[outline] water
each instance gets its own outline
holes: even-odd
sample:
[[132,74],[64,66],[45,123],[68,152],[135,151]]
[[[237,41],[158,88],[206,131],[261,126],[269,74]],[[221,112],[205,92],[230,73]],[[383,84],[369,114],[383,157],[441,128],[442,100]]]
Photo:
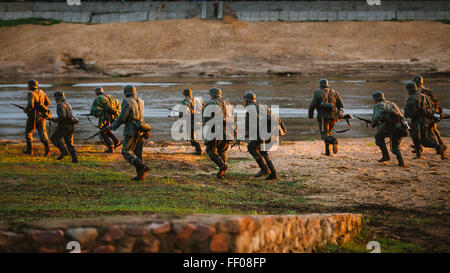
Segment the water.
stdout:
[[[196,78],[163,78],[149,77],[147,78],[118,78],[80,79],[66,78],[40,81],[40,86],[48,95],[52,103],[50,108],[56,116],[56,105],[53,98],[53,91],[60,90],[65,92],[68,102],[72,105],[75,116],[85,113],[89,113],[91,104],[95,97],[93,90],[97,87],[102,86],[108,94],[112,94],[121,101],[123,97],[123,86],[130,83],[136,85],[138,94],[145,102],[145,120],[152,125],[152,140],[172,140],[170,136],[170,128],[176,117],[168,117],[170,111],[166,108],[171,108],[183,99],[182,90],[188,87],[192,89],[195,96],[200,96],[204,101],[208,101],[208,91],[210,87],[215,86],[222,88],[223,96],[233,104],[242,104],[242,96],[247,91],[252,90],[256,93],[258,102],[270,105],[279,105],[281,117],[284,121],[289,133],[282,139],[291,140],[320,139],[316,120],[307,118],[309,104],[319,78],[313,77],[254,77]],[[382,90],[388,99],[393,100],[403,109],[408,95],[404,85],[413,77],[404,75],[404,77],[378,78],[368,77],[367,79],[350,77],[328,78],[331,86],[340,92],[346,107],[346,113],[359,115],[370,119],[373,105],[371,95],[374,90]],[[26,84],[27,80],[14,80],[0,79],[0,139],[23,139],[25,126],[26,116],[21,110],[9,104],[25,105],[27,95]],[[425,78],[425,85],[432,89],[439,98],[445,112],[449,114],[450,96],[450,78]],[[345,133],[337,134],[339,138],[354,137],[366,137],[373,136],[374,129],[366,127],[365,123],[355,119],[351,121],[352,129]],[[95,133],[97,129],[89,123],[86,117],[79,117],[82,121],[76,126],[75,141],[84,139]],[[450,121],[439,122],[439,128],[444,136],[448,136],[450,132]],[[336,129],[345,129],[347,124],[343,121],[336,124]],[[122,136],[122,127],[117,130],[119,136]],[[96,125],[97,120],[92,118]]]

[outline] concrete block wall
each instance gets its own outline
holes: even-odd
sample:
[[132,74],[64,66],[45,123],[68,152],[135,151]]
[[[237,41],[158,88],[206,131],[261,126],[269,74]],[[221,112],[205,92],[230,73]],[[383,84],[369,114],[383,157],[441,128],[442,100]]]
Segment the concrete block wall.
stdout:
[[[387,20],[450,20],[450,1],[384,1],[378,6],[370,6],[364,1],[240,1],[225,2],[220,1],[218,19],[222,19],[222,11],[224,7],[234,11],[239,20],[252,22],[261,21],[364,21]],[[65,22],[84,23],[92,23],[96,24],[118,22],[131,22],[153,20],[183,19],[196,17],[207,18],[207,5],[201,2],[187,2],[183,1],[177,2],[87,2],[82,2],[81,6],[70,6],[63,2],[56,3],[44,2],[16,2],[0,3],[0,20],[6,20],[38,17],[61,20]]]
[[160,218],[156,216],[118,216],[86,219],[45,221],[35,223],[0,225],[0,252],[68,252],[67,247],[69,242],[74,241],[78,242],[81,252],[154,252],[176,253],[183,252],[189,253],[196,252],[236,252],[245,253],[268,252],[310,252],[319,247],[328,244],[340,244],[353,238],[360,233],[362,226],[362,214],[339,213],[337,214],[276,215],[249,216],[227,215],[192,215],[181,218]]

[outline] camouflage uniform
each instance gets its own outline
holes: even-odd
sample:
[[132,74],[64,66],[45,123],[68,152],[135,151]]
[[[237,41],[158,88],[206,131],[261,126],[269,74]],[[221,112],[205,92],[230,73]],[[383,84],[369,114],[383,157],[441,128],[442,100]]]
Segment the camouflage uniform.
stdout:
[[[230,135],[230,131],[226,127],[225,120],[224,122],[223,129],[223,133],[221,139],[215,139],[215,138],[211,140],[205,139],[206,151],[208,156],[220,169],[217,175],[218,178],[222,178],[228,169],[227,162],[227,151],[229,150],[231,142],[235,135]],[[211,117],[207,117],[203,114],[206,107],[213,105],[220,107],[222,110],[224,117],[231,115],[234,119],[234,113],[226,113],[226,106],[229,105],[231,106],[228,101],[221,96],[221,90],[217,88],[211,88],[210,91],[211,99],[205,106],[202,111],[202,121],[204,125],[210,120],[214,118],[214,113]],[[215,132],[215,126],[214,125],[210,131]]]
[[[60,95],[61,97],[57,101],[57,118],[52,118],[52,121],[56,122],[57,126],[55,132],[51,136],[51,140],[54,145],[60,150],[60,156],[56,159],[61,160],[70,153],[73,163],[78,163],[77,152],[73,145],[74,125],[72,118],[72,108],[70,104],[65,101],[64,95]],[[55,92],[55,100],[57,97],[59,92]],[[64,145],[61,139],[64,138],[64,140],[66,147]],[[67,149],[69,152],[68,154]]]
[[[92,104],[90,114],[98,118],[98,126],[100,129],[104,129],[109,126],[110,126],[112,122],[116,119],[120,111],[120,108],[118,109],[119,111],[115,113],[108,113],[106,106],[110,103],[111,97],[101,92],[96,98]],[[101,130],[99,136],[104,144],[109,148],[105,152],[113,152],[121,143],[117,138],[112,132],[111,130]]]
[[378,101],[373,110],[372,120],[371,124],[373,128],[377,127],[377,131],[375,135],[375,142],[382,152],[382,158],[378,161],[381,162],[390,160],[389,154],[386,145],[385,140],[386,136],[390,138],[391,148],[392,152],[396,155],[398,162],[399,166],[405,166],[401,153],[399,148],[401,140],[401,136],[395,133],[401,126],[401,120],[394,120],[390,114],[394,111],[399,114],[403,115],[401,111],[397,105],[391,101],[385,100],[384,95],[379,99],[375,99]]
[[[268,179],[274,179],[278,178],[277,172],[269,155],[267,150],[261,148],[261,146],[270,143],[270,139],[266,140],[261,139],[259,132],[260,110],[260,105],[256,101],[256,97],[253,92],[249,92],[244,95],[244,99],[246,102],[245,132],[246,139],[249,139],[247,148],[249,152],[255,160],[260,168],[260,172],[258,172],[254,177],[260,177],[269,174]],[[253,126],[250,122],[250,116],[256,117],[257,121],[255,125],[252,129],[256,130],[257,134],[256,139],[250,139],[250,128]],[[268,123],[267,128],[270,128],[270,122],[267,118]]]
[[[48,156],[50,154],[50,150],[49,141],[46,128],[46,115],[41,111],[48,108],[51,102],[43,90],[38,89],[38,84],[36,80],[34,86],[33,80],[29,80],[29,91],[27,97],[27,105],[24,110],[27,115],[27,119],[25,133],[25,137],[27,145],[27,149],[25,153],[32,155],[32,149],[33,133],[37,128],[40,141],[44,144],[45,150],[45,156]],[[50,116],[50,112],[48,109],[48,113]]]
[[408,83],[407,87],[410,95],[405,106],[404,113],[405,111],[405,117],[411,118],[411,127],[410,134],[413,140],[414,145],[416,154],[416,158],[422,158],[421,154],[422,152],[422,146],[436,149],[436,152],[444,156],[443,153],[444,153],[443,149],[445,146],[438,144],[435,137],[428,128],[433,121],[425,112],[427,108],[426,103],[426,99],[424,94],[418,92],[416,87],[414,83]]
[[[316,90],[311,101],[308,114],[310,119],[313,118],[314,110],[317,110],[317,120],[319,124],[319,128],[322,140],[324,140],[325,144],[325,154],[330,157],[330,146],[333,145],[333,149],[334,153],[337,153],[337,149],[338,141],[332,134],[336,120],[332,116],[331,111],[324,109],[320,106],[322,102],[326,102],[333,105],[339,109],[344,110],[344,104],[342,99],[338,92],[328,87],[328,83],[327,81],[326,86],[324,84],[320,89]],[[322,82],[327,80],[321,80]]]
[[123,124],[125,124],[124,132],[123,134],[125,138],[122,145],[122,154],[126,161],[135,167],[138,175],[132,179],[137,180],[143,180],[146,173],[151,169],[144,164],[142,155],[143,151],[144,139],[142,133],[140,133],[136,126],[136,121],[144,121],[144,101],[136,96],[135,87],[129,86],[125,86],[125,91],[126,97],[123,101],[121,107],[121,112],[115,121],[111,124],[110,129],[115,130]]
[[[182,118],[184,114],[185,115],[190,115],[191,121],[189,130],[190,132],[189,140],[192,146],[195,147],[197,156],[198,155],[202,155],[202,151],[200,143],[197,139],[197,138],[195,130],[195,116],[199,114],[197,110],[195,110],[199,108],[195,105],[196,101],[192,95],[192,91],[189,89],[187,89],[183,92],[186,93],[185,98],[181,103],[181,105],[186,106],[186,111],[182,112],[180,110],[179,117]],[[205,106],[202,102],[199,106],[200,110],[201,109]],[[189,92],[186,91],[189,90]],[[198,100],[197,103],[199,103]]]
[[[439,105],[439,99],[433,94],[431,90],[427,88],[422,85],[421,87],[420,85],[418,92],[423,94],[429,97],[429,98],[433,104],[435,111],[435,113],[441,115],[443,112],[442,108]],[[431,131],[430,134],[434,134],[439,144],[445,145],[442,139],[439,131],[437,128],[437,122],[433,120],[430,124],[429,130]]]

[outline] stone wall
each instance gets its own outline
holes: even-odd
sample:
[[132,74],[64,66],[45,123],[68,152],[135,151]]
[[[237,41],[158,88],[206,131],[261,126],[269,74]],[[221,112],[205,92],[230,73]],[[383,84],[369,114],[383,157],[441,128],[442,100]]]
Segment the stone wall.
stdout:
[[323,214],[268,216],[205,215],[193,215],[180,218],[168,218],[153,216],[120,216],[86,219],[49,221],[26,224],[12,224],[0,226],[0,252],[70,252],[73,248],[67,246],[76,241],[81,247],[81,252],[163,252],[167,253],[194,252],[242,252],[246,253],[265,252],[311,252],[317,247],[330,243],[337,244],[347,241],[357,235],[361,231],[362,215],[358,214],[340,213],[342,214]]
[[33,2],[0,3],[0,19],[5,20],[37,17],[60,20],[65,22],[86,23],[94,23],[129,22],[153,20],[182,19],[197,17],[204,19],[222,19],[224,10],[231,10],[240,20],[247,21],[359,21],[382,20],[450,20],[450,1],[381,1],[381,5],[369,5],[364,1],[358,1],[229,1],[219,1],[217,17],[213,16],[213,3],[208,1],[200,2],[196,1],[190,2],[181,1],[177,2],[162,2],[158,1],[148,2],[86,2],[82,1],[80,6],[70,6],[65,3]]

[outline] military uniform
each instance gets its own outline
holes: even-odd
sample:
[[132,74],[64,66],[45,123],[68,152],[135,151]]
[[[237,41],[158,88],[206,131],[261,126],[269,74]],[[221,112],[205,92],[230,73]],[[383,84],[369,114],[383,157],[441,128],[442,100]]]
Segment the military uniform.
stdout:
[[[397,133],[400,129],[402,120],[399,119],[404,117],[398,106],[394,103],[390,101],[384,99],[384,96],[382,92],[375,92],[373,96],[377,103],[374,107],[373,110],[372,120],[371,124],[373,128],[377,127],[377,131],[375,135],[375,143],[380,149],[382,153],[382,158],[378,161],[381,162],[390,160],[389,154],[386,145],[385,140],[386,136],[390,138],[391,147],[392,151],[396,156],[398,161],[398,165],[404,167],[405,165],[399,148],[402,136]],[[401,118],[395,120],[391,114],[393,111]]]
[[[435,113],[441,115],[443,112],[442,108],[439,105],[439,99],[433,94],[431,90],[421,85],[418,90],[418,92],[428,96],[429,100],[430,99],[433,104],[434,109]],[[437,128],[437,122],[434,120],[432,120],[429,126],[429,130],[430,130],[432,135],[433,133],[439,144],[445,145],[442,139],[439,131]]]
[[92,104],[90,114],[98,118],[98,126],[101,130],[99,135],[103,143],[108,148],[105,152],[113,153],[115,149],[122,144],[112,132],[111,130],[102,130],[110,126],[112,122],[116,119],[120,111],[120,106],[115,113],[110,113],[107,111],[108,107],[106,106],[111,104],[112,96],[105,95],[102,88],[97,88],[96,92],[98,95]]
[[[70,104],[65,101],[64,95],[60,90],[55,93],[55,99],[57,99],[57,118],[52,118],[52,121],[56,122],[57,126],[54,133],[51,136],[51,140],[54,145],[60,150],[60,156],[56,159],[61,160],[70,153],[73,163],[78,163],[77,151],[73,145],[74,125],[72,113],[72,108]],[[66,148],[62,142],[63,137],[66,146]],[[69,152],[68,154],[67,149]]]
[[195,116],[201,114],[197,109],[201,109],[205,106],[202,102],[201,105],[196,105],[199,101],[196,102],[193,96],[192,95],[192,91],[189,89],[185,89],[183,92],[184,96],[185,94],[185,99],[180,104],[186,107],[184,112],[180,111],[179,115],[180,119],[184,115],[190,115],[191,121],[189,128],[190,133],[189,140],[192,146],[195,147],[197,156],[198,155],[202,155],[202,151],[200,143],[197,138],[195,130]]
[[334,137],[332,133],[336,120],[333,116],[331,110],[324,107],[323,104],[324,103],[332,105],[341,111],[345,110],[344,109],[344,104],[342,99],[338,92],[328,87],[328,81],[324,79],[319,81],[320,89],[316,90],[311,101],[308,114],[310,119],[313,118],[314,110],[317,110],[317,120],[319,124],[319,128],[322,140],[324,140],[325,144],[325,154],[330,157],[330,146],[333,145],[333,152],[337,154],[338,148],[338,140]]
[[132,179],[137,180],[143,180],[146,173],[151,169],[144,164],[142,155],[143,151],[144,137],[142,133],[138,130],[136,122],[140,121],[144,122],[144,101],[136,96],[136,91],[134,86],[125,86],[125,93],[126,97],[123,101],[121,107],[121,112],[115,121],[111,124],[110,129],[115,130],[123,124],[125,124],[124,132],[123,134],[125,138],[122,145],[122,154],[126,161],[135,167],[138,175]]
[[46,120],[50,114],[50,110],[48,110],[49,104],[50,106],[50,101],[45,92],[38,88],[38,82],[34,80],[31,80],[28,82],[29,90],[27,97],[27,104],[24,111],[27,115],[26,127],[25,132],[25,137],[27,145],[27,150],[23,152],[31,155],[33,154],[32,147],[33,136],[33,132],[37,129],[40,140],[44,145],[45,149],[45,156],[50,156],[50,150],[49,141],[46,128]]
[[[249,152],[255,160],[260,168],[260,171],[254,177],[260,177],[269,174],[269,176],[265,179],[277,179],[278,175],[276,170],[271,159],[267,150],[260,147],[270,143],[270,139],[268,140],[261,139],[259,132],[260,123],[260,117],[262,108],[256,101],[256,95],[252,92],[248,92],[244,95],[244,99],[246,102],[245,133],[245,136],[248,140],[248,144],[247,148]],[[252,138],[250,130],[256,130],[256,139],[250,139]],[[251,116],[255,117],[257,121],[256,124],[252,123],[250,119]],[[267,128],[270,128],[270,122],[268,118],[267,120],[268,123]],[[267,112],[263,112],[267,115]]]
[[[222,178],[228,169],[227,162],[227,151],[229,150],[231,141],[234,137],[234,131],[229,128],[227,129],[226,122],[224,119],[224,122],[220,139],[214,138],[209,140],[205,137],[206,152],[209,158],[219,167],[219,171],[217,175],[218,178]],[[217,88],[211,88],[209,92],[211,96],[211,100],[206,104],[202,111],[202,121],[204,125],[210,120],[214,118],[214,114],[210,117],[206,117],[204,113],[206,107],[213,105],[222,109],[223,114],[225,118],[228,117],[232,118],[234,124],[234,113],[228,113],[226,107],[231,106],[228,101],[221,96],[221,90]],[[216,128],[213,125],[210,131],[215,132]]]
[[408,83],[407,86],[410,95],[405,106],[404,112],[406,117],[411,118],[411,128],[410,133],[412,137],[415,149],[416,154],[416,158],[422,158],[421,154],[422,152],[422,147],[434,148],[438,154],[441,154],[442,159],[444,158],[445,146],[438,143],[434,135],[429,129],[430,125],[433,121],[433,118],[429,116],[426,112],[430,106],[427,106],[427,100],[424,94],[418,92],[416,85],[413,83]]

